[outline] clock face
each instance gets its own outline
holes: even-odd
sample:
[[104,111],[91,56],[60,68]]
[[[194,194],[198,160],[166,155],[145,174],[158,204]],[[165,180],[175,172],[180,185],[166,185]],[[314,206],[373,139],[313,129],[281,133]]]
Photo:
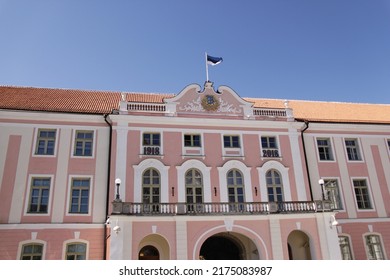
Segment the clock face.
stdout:
[[217,110],[219,106],[219,102],[215,97],[214,95],[205,95],[202,99],[202,107],[207,111],[215,111]]

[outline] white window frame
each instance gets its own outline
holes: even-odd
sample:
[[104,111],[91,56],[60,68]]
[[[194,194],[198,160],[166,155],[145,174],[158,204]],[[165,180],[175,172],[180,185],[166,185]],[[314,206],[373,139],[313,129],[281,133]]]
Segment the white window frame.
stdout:
[[[54,188],[54,175],[46,174],[29,174],[28,181],[27,190],[25,196],[25,200],[24,215],[27,216],[50,216],[51,214],[51,207],[53,198]],[[45,178],[50,179],[49,194],[48,209],[47,213],[32,212],[28,212],[30,203],[30,198],[32,186],[32,180],[36,178]]]
[[[259,140],[261,149],[261,156],[260,154],[261,159],[281,159],[282,157],[281,149],[280,148],[279,137],[275,135],[260,135]],[[262,139],[263,137],[268,138],[275,138],[275,140],[276,148],[264,148],[262,144]],[[264,156],[264,151],[266,150],[276,150],[277,152],[277,156]]]
[[[351,260],[354,260],[355,259],[353,249],[352,240],[350,235],[346,234],[342,233],[344,234],[339,234],[338,237],[344,237],[348,238],[350,252],[351,256]],[[341,254],[341,248],[339,243],[340,251]],[[342,258],[342,253],[341,256]]]
[[[356,163],[356,162],[360,163],[365,161],[364,160],[362,148],[361,142],[359,138],[353,137],[346,137],[343,139],[344,141],[343,145],[344,143],[345,154],[347,162],[352,163]],[[351,140],[355,141],[357,148],[358,155],[360,158],[356,160],[350,159],[349,160],[347,148],[346,141],[350,141]]]
[[[346,207],[344,197],[343,190],[340,184],[341,184],[341,179],[338,177],[323,177],[321,178],[325,181],[329,181],[332,180],[337,182],[337,184],[339,195],[340,202],[342,207],[341,209],[337,209],[338,212],[346,212]],[[324,190],[326,190],[326,186],[324,186]],[[326,192],[325,195],[327,195]],[[354,193],[353,194],[354,196]]]
[[385,248],[383,242],[383,238],[381,234],[376,232],[369,232],[364,234],[363,235],[363,241],[367,258],[368,261],[369,259],[369,252],[368,247],[366,241],[366,237],[372,235],[378,236],[379,238],[381,249],[383,256],[383,260],[387,260],[387,257]]
[[[140,154],[139,152],[140,157],[163,157],[163,132],[160,130],[148,129],[150,130],[140,130]],[[159,146],[155,145],[144,145],[143,141],[144,139],[144,135],[147,134],[159,134],[160,140]],[[159,149],[159,154],[151,154],[149,155],[144,153],[144,148],[148,148],[146,147],[155,147]]]
[[[94,187],[94,180],[93,176],[89,175],[85,175],[81,174],[79,175],[71,174],[73,175],[69,175],[68,179],[67,200],[66,199],[65,214],[67,216],[72,216],[85,217],[92,216],[92,202]],[[72,183],[73,179],[88,179],[90,180],[89,193],[88,209],[88,213],[76,213],[70,212],[72,193],[71,195],[72,187]]]
[[86,244],[86,259],[84,260],[88,260],[89,258],[89,251],[90,245],[88,240],[80,239],[68,239],[70,240],[65,240],[63,243],[63,250],[62,257],[63,255],[63,260],[66,260],[67,249],[67,245],[69,244],[78,243],[82,243]]
[[[244,156],[243,139],[242,135],[237,133],[221,133],[221,144],[223,151],[223,157],[232,158],[242,157]],[[224,143],[226,142],[224,140],[225,136],[230,137],[238,137],[239,147],[225,147]]]
[[[71,154],[71,158],[86,159],[94,159],[95,157],[95,152],[97,144],[97,140],[96,142],[97,137],[97,133],[96,129],[83,128],[79,127],[81,128],[77,128],[72,131],[72,143]],[[92,155],[88,156],[84,156],[78,155],[75,154],[75,149],[77,132],[91,132],[93,133],[92,146]]]
[[[204,137],[203,133],[193,132],[184,131],[181,135],[182,139],[182,156],[184,157],[188,156],[195,157],[203,157],[204,159]],[[193,146],[185,146],[185,143],[184,139],[185,135],[199,135],[201,144],[199,147]]]
[[37,239],[29,239],[31,240],[26,240],[19,242],[18,249],[16,257],[16,260],[21,260],[21,256],[23,247],[25,245],[34,243],[35,244],[39,244],[43,245],[42,258],[41,260],[45,260],[46,258],[46,256],[47,242],[43,240]]
[[[319,162],[334,162],[336,161],[336,157],[335,155],[333,141],[331,137],[322,136],[324,137],[322,137],[320,136],[315,138],[315,143],[317,151],[317,157]],[[318,140],[327,140],[328,142],[330,152],[331,156],[332,159],[321,159],[320,157],[320,153],[319,149],[320,147],[318,144]],[[325,146],[320,146],[323,147]]]
[[[370,184],[369,179],[368,177],[351,177],[351,181],[352,193],[355,203],[356,210],[359,212],[367,212],[376,211]],[[371,206],[371,208],[363,209],[362,209],[358,207],[357,198],[355,192],[354,180],[365,180],[367,185],[368,192]]]
[[[58,128],[54,128],[51,126],[41,126],[35,128],[34,137],[33,149],[31,149],[32,151],[32,157],[46,157],[53,158],[57,156],[58,145],[59,137],[60,137]],[[54,151],[53,155],[43,154],[36,154],[38,141],[39,132],[43,130],[51,130],[55,131],[56,137],[55,135],[54,147]]]

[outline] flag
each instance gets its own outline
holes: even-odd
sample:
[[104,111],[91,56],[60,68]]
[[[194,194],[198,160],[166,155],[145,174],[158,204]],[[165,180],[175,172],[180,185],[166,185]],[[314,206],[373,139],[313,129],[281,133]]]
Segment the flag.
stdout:
[[216,65],[222,62],[223,61],[222,57],[215,57],[207,55],[207,64],[214,65]]

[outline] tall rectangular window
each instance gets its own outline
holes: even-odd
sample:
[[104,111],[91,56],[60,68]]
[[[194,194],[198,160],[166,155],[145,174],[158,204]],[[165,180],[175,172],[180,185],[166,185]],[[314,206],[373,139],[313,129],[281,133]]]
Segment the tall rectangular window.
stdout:
[[355,196],[357,203],[358,209],[372,209],[372,206],[370,200],[369,192],[367,184],[367,181],[364,179],[355,179],[357,180],[353,180],[353,184],[354,188]]
[[54,129],[39,129],[38,131],[38,135],[36,145],[35,154],[40,155],[54,155],[55,144],[56,136],[56,130]]
[[339,236],[339,243],[341,254],[343,260],[352,260],[352,255],[351,248],[350,244],[349,237],[345,236]]
[[196,134],[185,134],[184,137],[184,146],[187,147],[201,147],[201,136]]
[[346,149],[348,158],[348,160],[353,161],[361,161],[362,159],[359,147],[358,140],[356,139],[346,139],[345,142]]
[[320,160],[325,161],[332,161],[334,160],[333,155],[330,139],[328,138],[317,138],[317,144],[319,156]]
[[76,131],[75,140],[74,155],[77,156],[92,156],[93,142],[93,131]]
[[368,259],[371,260],[384,260],[384,256],[380,238],[380,236],[376,235],[367,235],[365,238],[368,255]]
[[240,147],[239,136],[233,135],[226,135],[223,137],[224,143],[224,147],[227,148],[238,148]]
[[73,178],[71,184],[71,189],[70,208],[69,212],[71,213],[75,213],[86,214],[89,212],[89,206],[90,184],[90,179],[88,178]]
[[50,190],[50,178],[32,178],[31,185],[29,204],[28,209],[28,213],[48,213],[49,194]]
[[325,178],[324,183],[326,198],[331,201],[332,205],[332,209],[336,209],[340,210],[343,209],[342,204],[339,188],[337,179],[326,179]]

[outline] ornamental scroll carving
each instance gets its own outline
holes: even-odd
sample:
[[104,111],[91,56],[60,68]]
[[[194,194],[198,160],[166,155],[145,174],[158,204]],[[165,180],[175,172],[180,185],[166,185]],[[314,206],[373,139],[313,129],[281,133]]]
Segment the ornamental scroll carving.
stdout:
[[210,107],[205,106],[205,104],[204,100],[200,97],[198,97],[198,98],[192,101],[187,102],[185,105],[179,107],[179,109],[188,112],[208,112],[225,113],[238,114],[242,113],[242,109],[238,108],[236,108],[233,104],[229,104],[228,102],[223,101],[221,97],[220,96],[217,100],[218,107],[215,108],[210,106]]

